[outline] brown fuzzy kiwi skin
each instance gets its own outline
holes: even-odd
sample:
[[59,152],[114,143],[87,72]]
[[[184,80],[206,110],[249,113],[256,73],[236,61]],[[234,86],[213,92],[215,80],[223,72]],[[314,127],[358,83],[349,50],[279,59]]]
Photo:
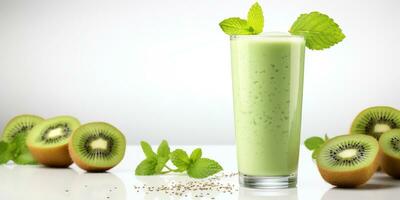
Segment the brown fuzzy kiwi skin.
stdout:
[[80,168],[85,170],[88,172],[103,172],[108,170],[114,167],[115,166],[99,167],[91,166],[87,164],[83,161],[81,160],[79,156],[75,151],[72,146],[71,138],[70,138],[68,146],[70,156],[75,164],[79,166]]
[[380,149],[375,159],[371,165],[363,168],[352,171],[342,172],[332,171],[328,169],[321,168],[318,164],[318,168],[321,175],[325,181],[331,184],[341,188],[354,188],[362,185],[366,183],[373,175],[377,170],[380,164],[382,157],[383,152]]
[[385,153],[384,153],[382,157],[381,165],[382,170],[390,176],[396,179],[400,179],[400,159],[394,157]]
[[40,148],[32,146],[28,145],[30,144],[27,145],[33,157],[40,163],[46,166],[50,167],[61,168],[65,168],[71,165],[73,162],[69,154],[68,149],[68,144],[50,148]]

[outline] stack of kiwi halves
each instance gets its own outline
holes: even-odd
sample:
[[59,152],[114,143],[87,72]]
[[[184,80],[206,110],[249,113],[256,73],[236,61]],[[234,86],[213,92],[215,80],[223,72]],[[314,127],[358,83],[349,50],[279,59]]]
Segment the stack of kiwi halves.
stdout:
[[380,166],[384,172],[395,178],[400,178],[400,111],[390,107],[385,106],[369,107],[358,114],[351,125],[350,134],[340,136],[330,139],[327,143],[323,145],[317,157],[317,165],[322,177],[328,182],[339,187],[357,187],[367,182],[377,170]]
[[40,117],[32,115],[20,115],[11,120],[7,125],[2,137],[4,140],[8,138],[11,139],[17,134],[27,134],[26,143],[33,157],[40,163],[49,167],[68,167],[74,162],[80,167],[87,171],[105,171],[117,165],[123,159],[126,144],[124,135],[116,128],[109,124],[102,122],[95,122],[82,125],[76,118],[69,116],[59,116],[45,120]]

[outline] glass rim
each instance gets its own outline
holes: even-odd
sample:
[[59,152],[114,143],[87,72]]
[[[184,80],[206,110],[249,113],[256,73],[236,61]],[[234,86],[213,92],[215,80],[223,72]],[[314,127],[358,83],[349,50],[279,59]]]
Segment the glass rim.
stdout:
[[304,36],[300,35],[294,35],[287,32],[265,32],[260,34],[254,35],[231,35],[230,38],[231,40],[242,39],[257,39],[274,38],[293,38],[304,39]]

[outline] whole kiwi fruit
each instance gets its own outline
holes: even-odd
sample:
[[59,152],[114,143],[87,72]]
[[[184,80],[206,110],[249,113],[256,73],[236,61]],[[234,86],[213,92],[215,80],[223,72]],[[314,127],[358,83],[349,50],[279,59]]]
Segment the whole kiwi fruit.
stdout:
[[400,129],[394,129],[384,133],[380,138],[379,143],[381,150],[382,148],[383,154],[381,163],[381,167],[383,171],[394,178],[399,179],[400,179]]
[[325,144],[322,147],[317,157],[317,165],[321,175],[325,181],[335,186],[348,188],[359,186],[367,182],[378,168],[381,155],[378,142],[374,137],[361,134],[353,134],[351,135],[344,135],[335,137],[331,139]]
[[59,116],[44,121],[35,126],[28,134],[26,141],[29,149],[35,159],[40,163],[46,166],[53,167],[67,167],[72,164],[72,160],[69,155],[68,148],[68,140],[74,131],[80,126],[80,122],[76,118],[69,116]]
[[89,172],[101,172],[112,168],[118,164],[123,158],[125,153],[126,143],[125,137],[116,127],[104,122],[93,122],[81,126],[73,133],[69,141],[69,145],[68,146],[70,155],[73,161],[81,168]]
[[374,107],[370,107],[366,109],[359,113],[353,121],[350,130],[350,134],[366,134],[374,137],[378,140],[383,133],[388,131],[392,129],[400,128],[400,111],[394,108],[386,106],[376,106]]

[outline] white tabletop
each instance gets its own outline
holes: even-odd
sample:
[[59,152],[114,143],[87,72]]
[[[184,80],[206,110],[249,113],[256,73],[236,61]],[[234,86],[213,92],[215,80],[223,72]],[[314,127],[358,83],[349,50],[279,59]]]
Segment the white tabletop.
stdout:
[[[298,184],[298,188],[275,190],[249,190],[238,186],[237,176],[229,178],[223,177],[216,182],[225,185],[233,185],[232,194],[228,192],[205,191],[199,192],[185,192],[182,197],[155,191],[151,192],[141,189],[135,189],[135,187],[168,185],[179,182],[185,182],[193,180],[183,175],[171,175],[144,177],[134,176],[134,170],[136,166],[144,157],[138,146],[129,146],[124,159],[118,166],[106,173],[86,173],[73,165],[67,169],[55,169],[38,166],[21,166],[10,164],[0,166],[0,200],[65,200],[69,199],[102,200],[120,200],[127,199],[131,200],[144,199],[230,199],[249,200],[268,199],[275,200],[279,199],[308,200],[318,199],[329,200],[337,199],[344,200],[361,200],[394,199],[400,195],[400,180],[394,180],[382,173],[378,173],[363,187],[356,189],[341,189],[335,188],[327,183],[321,178],[315,165],[312,161],[309,153],[305,148],[301,149]],[[200,146],[203,150],[203,156],[217,160],[224,168],[224,173],[228,174],[236,172],[235,146]],[[183,146],[184,150],[191,151],[195,146]],[[174,149],[179,147],[171,147]]]

